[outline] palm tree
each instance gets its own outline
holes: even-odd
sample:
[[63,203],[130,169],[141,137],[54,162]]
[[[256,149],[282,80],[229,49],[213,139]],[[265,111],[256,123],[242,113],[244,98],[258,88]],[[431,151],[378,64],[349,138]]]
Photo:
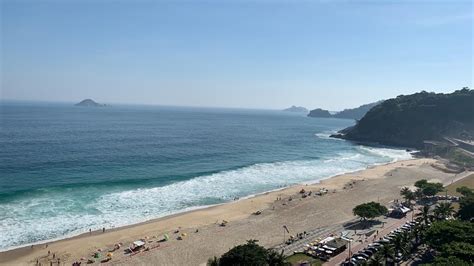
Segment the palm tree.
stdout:
[[405,199],[405,203],[410,207],[411,205],[411,201],[416,199],[415,194],[407,187],[403,187],[400,192],[400,195]]
[[415,238],[415,243],[417,246],[420,242],[420,239],[422,231],[422,228],[418,224],[414,226],[413,230],[413,234]]
[[384,257],[382,253],[380,252],[376,252],[368,262],[368,265],[373,266],[383,266],[384,264]]
[[390,258],[393,262],[394,256],[394,249],[392,245],[390,244],[384,244],[381,250],[381,253],[385,259],[385,265],[386,265],[390,264],[388,262]]
[[409,252],[412,246],[412,244],[413,232],[403,232],[401,235],[401,240],[403,245],[402,249],[404,257],[405,256],[407,255],[411,252]]
[[411,192],[411,190],[407,187],[403,187],[400,191],[400,195],[404,197],[406,197],[404,196]]
[[421,208],[420,209],[421,212],[416,216],[421,217],[426,227],[430,221],[430,207],[426,205]]
[[419,188],[415,190],[414,194],[416,198],[416,199],[420,200],[422,199],[424,195],[422,191],[423,190]]
[[450,202],[440,202],[436,207],[434,211],[435,215],[436,216],[438,220],[444,220],[450,217],[454,212],[454,208]]
[[406,203],[409,205],[407,206],[411,208],[412,204],[412,201],[417,199],[416,198],[416,197],[414,193],[410,191],[405,197],[406,201]]

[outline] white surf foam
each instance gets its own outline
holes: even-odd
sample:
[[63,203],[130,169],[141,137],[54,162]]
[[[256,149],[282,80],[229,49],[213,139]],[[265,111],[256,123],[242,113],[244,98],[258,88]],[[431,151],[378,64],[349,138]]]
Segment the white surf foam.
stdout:
[[65,191],[50,193],[40,197],[24,199],[0,205],[0,249],[7,249],[29,243],[75,235],[86,232],[91,228],[95,230],[105,227],[109,228],[128,225],[202,206],[230,201],[237,197],[244,197],[294,184],[308,182],[316,182],[331,176],[363,169],[369,166],[399,160],[409,159],[411,155],[405,151],[381,148],[377,148],[358,146],[354,152],[341,153],[336,156],[316,160],[296,161],[290,161],[258,164],[234,170],[225,171],[159,187],[134,189],[124,191],[110,192],[91,189],[80,191]]

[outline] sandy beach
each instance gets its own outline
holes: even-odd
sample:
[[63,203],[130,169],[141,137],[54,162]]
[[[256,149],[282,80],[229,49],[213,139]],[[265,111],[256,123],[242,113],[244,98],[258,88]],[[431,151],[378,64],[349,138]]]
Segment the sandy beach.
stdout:
[[[56,266],[59,257],[61,265],[69,265],[83,257],[89,259],[94,252],[101,248],[103,255],[117,243],[124,243],[123,247],[115,252],[109,264],[120,265],[130,264],[139,265],[204,265],[209,257],[219,256],[234,246],[243,243],[249,239],[257,239],[262,246],[271,247],[283,242],[282,226],[286,224],[292,233],[307,231],[317,228],[345,222],[353,218],[352,209],[355,205],[369,201],[378,201],[386,205],[393,199],[400,198],[399,191],[403,186],[411,186],[415,181],[423,178],[448,184],[468,174],[464,173],[458,174],[446,173],[432,165],[440,163],[433,159],[415,159],[371,167],[365,170],[333,177],[316,184],[309,185],[303,184],[220,205],[170,216],[131,226],[98,232],[87,233],[76,237],[44,244],[21,248],[0,253],[0,265],[34,265],[37,261],[43,265],[49,265],[52,260]],[[132,242],[146,237],[151,250],[132,256],[124,254],[123,249]],[[315,192],[322,188],[327,188],[330,192],[322,196],[314,195],[302,199],[299,191],[303,189]],[[157,243],[167,233],[170,237],[169,241]],[[225,227],[218,225],[224,220],[229,221]],[[176,240],[183,233],[187,233],[183,240]],[[257,211],[261,211],[261,215],[252,215]],[[173,233],[179,229],[180,233]]]

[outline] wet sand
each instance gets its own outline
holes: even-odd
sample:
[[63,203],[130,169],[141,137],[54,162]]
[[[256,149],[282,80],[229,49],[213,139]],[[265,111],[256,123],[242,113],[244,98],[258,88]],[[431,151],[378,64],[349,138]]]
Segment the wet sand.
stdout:
[[[68,239],[48,243],[48,248],[43,244],[32,247],[26,247],[0,253],[0,265],[34,265],[37,260],[44,265],[49,265],[52,260],[57,265],[57,258],[60,258],[60,265],[69,265],[82,257],[89,259],[94,252],[101,248],[103,256],[117,243],[124,243],[123,247],[115,252],[109,264],[120,265],[134,264],[139,265],[203,265],[211,257],[220,255],[236,245],[244,243],[249,239],[258,239],[260,244],[270,248],[283,242],[283,225],[287,225],[292,234],[347,221],[354,218],[351,210],[355,205],[369,201],[378,201],[385,204],[394,199],[400,198],[399,191],[403,186],[411,186],[416,181],[423,178],[449,184],[455,179],[459,179],[468,173],[457,174],[443,172],[431,166],[438,161],[432,159],[414,159],[369,168],[365,170],[333,177],[312,185],[296,185],[291,187],[220,205],[169,216],[139,224],[101,232],[88,233]],[[148,245],[152,249],[133,256],[125,255],[123,251],[131,242],[147,237]],[[302,198],[299,192],[303,188],[314,193],[311,197]],[[314,194],[322,188],[328,189],[329,193],[320,197]],[[158,243],[165,233],[170,236],[170,241]],[[176,239],[183,233],[187,234],[182,241]],[[224,220],[229,221],[225,227],[218,225]],[[261,215],[251,215],[257,211],[261,211]],[[52,255],[47,256],[49,249]],[[53,252],[57,257],[52,259]],[[174,233],[179,228],[179,234]]]

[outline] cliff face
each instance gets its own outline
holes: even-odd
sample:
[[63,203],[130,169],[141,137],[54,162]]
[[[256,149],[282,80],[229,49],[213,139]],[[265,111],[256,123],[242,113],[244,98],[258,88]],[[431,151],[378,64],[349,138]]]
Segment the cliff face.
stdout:
[[399,96],[393,99],[387,100],[371,109],[354,127],[343,130],[338,137],[350,140],[360,141],[375,142],[382,144],[421,148],[424,140],[441,140],[447,137],[452,137],[466,139],[472,139],[474,136],[474,91],[467,88],[448,94],[439,94],[424,92],[403,96]]

